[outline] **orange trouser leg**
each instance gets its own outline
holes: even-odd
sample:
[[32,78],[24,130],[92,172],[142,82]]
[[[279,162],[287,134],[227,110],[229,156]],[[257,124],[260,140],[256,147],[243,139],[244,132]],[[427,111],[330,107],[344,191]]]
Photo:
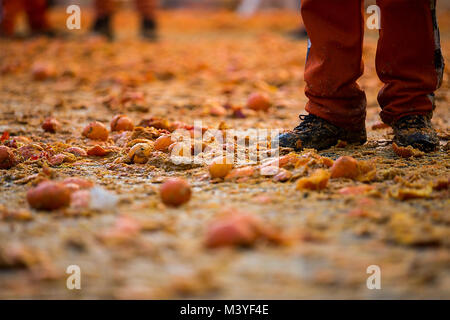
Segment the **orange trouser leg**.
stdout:
[[155,13],[157,5],[156,0],[135,0],[136,6],[136,7],[139,12],[144,18],[154,20],[155,18]]
[[47,0],[25,0],[24,2],[27,15],[30,27],[32,31],[42,31],[48,29],[48,23],[46,14],[47,4]]
[[115,4],[114,0],[95,0],[95,4],[96,16],[99,17],[109,16],[109,15],[113,14],[115,8]]
[[3,0],[2,5],[2,18],[0,26],[1,28],[1,33],[7,35],[11,35],[14,33],[15,21],[18,13],[23,9],[23,5],[21,0]]
[[363,72],[362,56],[363,30],[364,25],[362,0],[347,0],[343,1],[331,0],[301,0],[301,12],[304,24],[310,39],[304,77],[306,82],[305,94],[310,99],[306,106],[306,111],[341,127],[357,130],[364,126],[366,101],[365,95],[356,82]]
[[391,123],[404,116],[415,114],[431,114],[434,107],[434,92],[440,85],[444,66],[439,43],[439,34],[435,17],[435,0],[378,0],[377,3],[381,10],[381,27],[376,60],[377,71],[381,80],[385,85],[379,94],[378,100],[382,110],[380,116],[384,122]]

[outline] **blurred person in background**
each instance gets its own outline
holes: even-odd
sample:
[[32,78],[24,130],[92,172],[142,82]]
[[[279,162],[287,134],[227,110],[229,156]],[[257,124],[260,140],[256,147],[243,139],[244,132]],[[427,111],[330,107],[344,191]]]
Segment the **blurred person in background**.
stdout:
[[47,15],[47,0],[0,0],[0,6],[1,10],[0,19],[0,34],[3,36],[13,36],[15,31],[16,19],[19,13],[24,10],[26,13],[31,35],[43,35],[52,36],[53,33],[49,26]]
[[[257,11],[263,8],[274,7],[286,9],[297,10],[300,4],[300,0],[242,0],[237,10],[240,15],[247,16],[253,15]],[[287,33],[287,35],[295,39],[303,39],[307,38],[307,34],[305,29],[303,26],[299,26],[299,27]]]
[[[157,38],[156,10],[157,4],[157,0],[134,0],[136,8],[141,17],[140,32],[141,36],[145,39],[153,41]],[[115,10],[116,2],[115,0],[95,0],[96,17],[92,29],[93,32],[104,36],[111,40],[113,39],[113,33],[111,23],[111,18]]]

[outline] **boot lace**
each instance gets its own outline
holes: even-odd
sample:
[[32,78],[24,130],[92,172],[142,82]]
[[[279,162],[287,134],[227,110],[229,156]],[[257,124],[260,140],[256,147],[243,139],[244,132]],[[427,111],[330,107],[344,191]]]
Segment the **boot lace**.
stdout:
[[300,120],[302,120],[302,121],[299,125],[294,128],[294,130],[303,130],[307,128],[309,128],[314,125],[317,125],[317,120],[320,119],[316,116],[311,114],[302,114],[304,115],[299,115]]

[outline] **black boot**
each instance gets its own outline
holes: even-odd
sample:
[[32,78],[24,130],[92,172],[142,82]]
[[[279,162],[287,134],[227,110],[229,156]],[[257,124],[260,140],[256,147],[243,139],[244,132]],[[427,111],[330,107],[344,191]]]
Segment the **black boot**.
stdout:
[[436,132],[432,126],[430,116],[422,115],[411,115],[400,118],[392,125],[394,132],[394,142],[400,146],[411,146],[422,151],[427,152],[433,151],[437,149],[439,145],[439,139]]
[[100,34],[100,35],[104,36],[109,39],[107,40],[111,40],[113,39],[113,35],[111,27],[111,16],[107,16],[97,17],[91,30],[92,33]]
[[364,125],[361,129],[354,131],[350,131],[336,126],[323,119],[311,114],[307,115],[300,115],[300,119],[304,120],[292,131],[279,135],[279,146],[292,148],[298,152],[304,148],[313,148],[317,150],[321,150],[329,148],[337,144],[338,140],[345,141],[350,144],[362,144],[366,142],[367,138],[366,131]]
[[157,35],[156,31],[157,27],[156,23],[154,19],[143,18],[141,24],[141,36],[145,39],[150,41],[154,41],[157,40]]

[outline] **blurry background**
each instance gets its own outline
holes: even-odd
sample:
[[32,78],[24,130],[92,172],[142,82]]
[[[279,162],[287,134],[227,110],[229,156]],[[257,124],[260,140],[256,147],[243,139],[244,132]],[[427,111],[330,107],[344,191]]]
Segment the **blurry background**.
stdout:
[[[215,19],[214,25],[224,29],[238,29],[257,23],[251,19],[256,15],[265,15],[269,17],[264,23],[258,26],[273,31],[280,31],[284,32],[301,28],[301,19],[299,9],[301,0],[159,0],[158,11],[169,11],[173,13],[168,16],[163,13],[159,14],[158,24],[162,26],[163,31],[175,31],[180,26],[183,32],[208,30],[212,26],[207,22]],[[52,8],[50,17],[53,25],[58,29],[65,29],[65,21],[67,17],[64,8],[71,4],[76,4],[82,6],[82,31],[86,31],[92,23],[93,7],[94,0],[47,0]],[[130,15],[135,16],[134,1],[130,0],[115,0],[117,4],[117,13],[114,18],[114,25],[121,24],[126,20],[131,20],[131,29],[136,28],[134,20]],[[208,15],[196,15],[192,17],[196,20],[194,31],[191,25],[172,23],[165,23],[169,20],[178,19],[184,20],[183,12],[197,11],[204,10],[209,11]],[[439,16],[447,15],[450,11],[450,0],[440,0],[437,7]],[[27,29],[23,13],[18,18],[18,29],[20,33]],[[448,24],[447,19],[440,19],[440,28],[446,30]],[[118,30],[116,39],[132,34]],[[365,7],[375,4],[377,0],[365,0]],[[374,30],[366,30],[367,33],[377,37],[378,33]],[[224,13],[228,15],[238,13],[234,18],[224,18]],[[219,16],[213,14],[220,12]],[[270,18],[275,13],[276,17]],[[77,34],[73,31],[69,34]],[[124,22],[129,25],[129,21]]]
[[[272,7],[279,8],[285,8],[296,9],[299,5],[300,0],[159,0],[161,8],[193,7],[225,8],[232,9],[236,9],[245,3],[249,6],[256,3],[260,4],[264,8],[268,8]],[[72,4],[88,5],[93,1],[85,0],[80,0],[76,1],[70,0],[50,0],[55,4],[67,5]],[[439,7],[450,8],[450,0],[441,0],[437,2]],[[375,4],[377,0],[365,0],[366,5]],[[116,1],[125,4],[132,2],[128,0],[118,0]]]

